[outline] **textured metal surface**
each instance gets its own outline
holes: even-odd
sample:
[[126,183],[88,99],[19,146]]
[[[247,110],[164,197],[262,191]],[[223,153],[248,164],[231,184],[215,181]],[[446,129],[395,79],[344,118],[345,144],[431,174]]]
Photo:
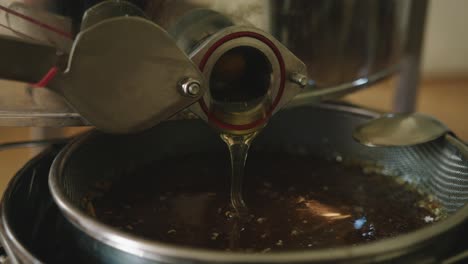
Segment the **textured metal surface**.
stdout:
[[[93,132],[76,140],[62,152],[53,165],[50,181],[52,195],[66,217],[78,230],[78,238],[86,241],[84,250],[103,262],[119,263],[117,256],[124,256],[149,263],[172,263],[197,262],[212,263],[216,262],[239,263],[336,263],[342,261],[348,263],[392,262],[405,263],[439,263],[449,255],[458,252],[463,244],[457,236],[468,217],[468,163],[467,146],[453,138],[441,138],[433,142],[413,147],[395,148],[367,148],[353,141],[351,134],[355,127],[378,114],[351,107],[331,105],[322,105],[318,107],[305,106],[289,109],[277,115],[252,145],[252,152],[257,150],[308,153],[331,159],[338,158],[362,162],[394,177],[400,177],[417,185],[440,201],[450,217],[431,226],[401,236],[364,245],[323,250],[315,250],[296,253],[253,255],[238,253],[223,253],[215,251],[189,249],[143,239],[119,231],[97,222],[82,209],[82,198],[91,191],[96,180],[118,180],[118,177],[144,164],[163,157],[181,155],[181,153],[225,152],[225,147],[211,130],[196,120],[166,122],[143,134],[128,136],[111,136]],[[104,249],[98,255],[94,248]]]
[[442,203],[448,212],[455,212],[468,202],[468,148],[466,145],[461,150],[450,141],[458,141],[449,135],[448,135],[430,143],[419,145],[414,147],[396,148],[392,148],[382,154],[382,158],[381,163],[387,164],[386,169],[394,173],[403,177],[407,180],[414,183],[435,197]]

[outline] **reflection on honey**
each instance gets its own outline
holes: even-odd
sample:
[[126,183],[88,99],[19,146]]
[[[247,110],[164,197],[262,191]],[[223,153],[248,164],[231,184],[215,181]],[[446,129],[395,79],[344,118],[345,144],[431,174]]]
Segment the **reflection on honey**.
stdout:
[[260,153],[252,152],[247,163],[244,182],[244,199],[249,208],[248,215],[243,219],[236,218],[230,202],[230,165],[226,153],[196,154],[161,160],[121,178],[125,180],[102,189],[103,196],[92,201],[97,219],[122,230],[146,238],[179,245],[232,251],[263,252],[332,247],[364,243],[395,236],[415,230],[439,219],[438,205],[409,186],[395,180],[391,177],[372,173],[365,174],[359,166],[346,166],[339,162],[324,160],[305,155],[299,156],[281,153]]
[[308,208],[298,208],[297,210],[299,213],[306,214],[321,216],[329,220],[337,220],[349,218],[352,216],[350,214],[339,212],[339,209],[331,206],[326,205],[315,200],[307,200],[303,197],[299,197],[298,200],[298,204],[302,203]]

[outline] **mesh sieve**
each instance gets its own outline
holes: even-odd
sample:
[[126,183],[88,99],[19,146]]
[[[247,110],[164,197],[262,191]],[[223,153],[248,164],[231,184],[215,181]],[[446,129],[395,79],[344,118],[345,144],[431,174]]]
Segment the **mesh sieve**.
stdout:
[[[395,172],[406,180],[414,184],[428,193],[434,196],[443,205],[447,212],[453,212],[465,205],[468,201],[468,163],[467,156],[462,154],[462,151],[453,145],[454,139],[449,135],[433,142],[410,148],[401,148],[391,149],[384,151],[381,161],[387,169]],[[464,147],[466,153],[466,145]]]

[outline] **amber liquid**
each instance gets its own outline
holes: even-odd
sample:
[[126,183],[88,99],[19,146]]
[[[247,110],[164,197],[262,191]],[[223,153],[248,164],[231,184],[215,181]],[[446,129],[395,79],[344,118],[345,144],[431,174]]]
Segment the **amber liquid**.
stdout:
[[229,248],[234,250],[238,247],[240,239],[240,234],[243,223],[249,220],[248,208],[243,198],[243,183],[245,166],[251,142],[260,131],[257,131],[249,134],[237,135],[223,133],[219,135],[227,145],[230,154],[231,166],[231,171],[230,198],[232,207],[235,211],[228,216],[232,218],[233,224],[229,236]]
[[161,160],[140,169],[129,175],[123,175],[120,182],[102,185],[102,195],[93,201],[96,217],[103,222],[125,231],[147,238],[178,245],[233,251],[262,252],[331,247],[364,243],[395,236],[420,228],[438,219],[438,205],[409,185],[397,182],[393,177],[376,174],[365,174],[361,167],[334,162],[308,156],[301,156],[282,153],[260,153],[252,151],[246,166],[245,176],[249,179],[244,184],[244,199],[248,206],[248,216],[246,221],[240,221],[235,217],[230,200],[230,175],[228,159],[224,153],[205,153]]
[[244,171],[250,145],[253,140],[259,132],[259,131],[253,133],[242,135],[237,135],[222,133],[220,135],[223,141],[226,143],[229,150],[231,163],[231,189],[230,193],[231,197],[231,204],[236,213],[235,217],[244,218],[248,217],[248,209],[243,199],[242,184],[243,186]]

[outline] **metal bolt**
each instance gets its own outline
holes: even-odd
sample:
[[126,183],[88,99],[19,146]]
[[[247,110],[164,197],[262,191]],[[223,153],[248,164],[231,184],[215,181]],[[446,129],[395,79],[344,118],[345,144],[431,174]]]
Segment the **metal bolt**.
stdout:
[[290,81],[291,81],[297,84],[302,88],[306,86],[308,83],[308,77],[302,74],[298,73],[292,73],[290,76]]
[[199,94],[201,89],[201,85],[199,81],[195,79],[191,78],[185,78],[179,82],[179,87],[183,95],[190,97],[197,97]]
[[198,83],[191,83],[188,87],[188,92],[190,95],[197,96],[199,94],[200,90],[200,84]]

